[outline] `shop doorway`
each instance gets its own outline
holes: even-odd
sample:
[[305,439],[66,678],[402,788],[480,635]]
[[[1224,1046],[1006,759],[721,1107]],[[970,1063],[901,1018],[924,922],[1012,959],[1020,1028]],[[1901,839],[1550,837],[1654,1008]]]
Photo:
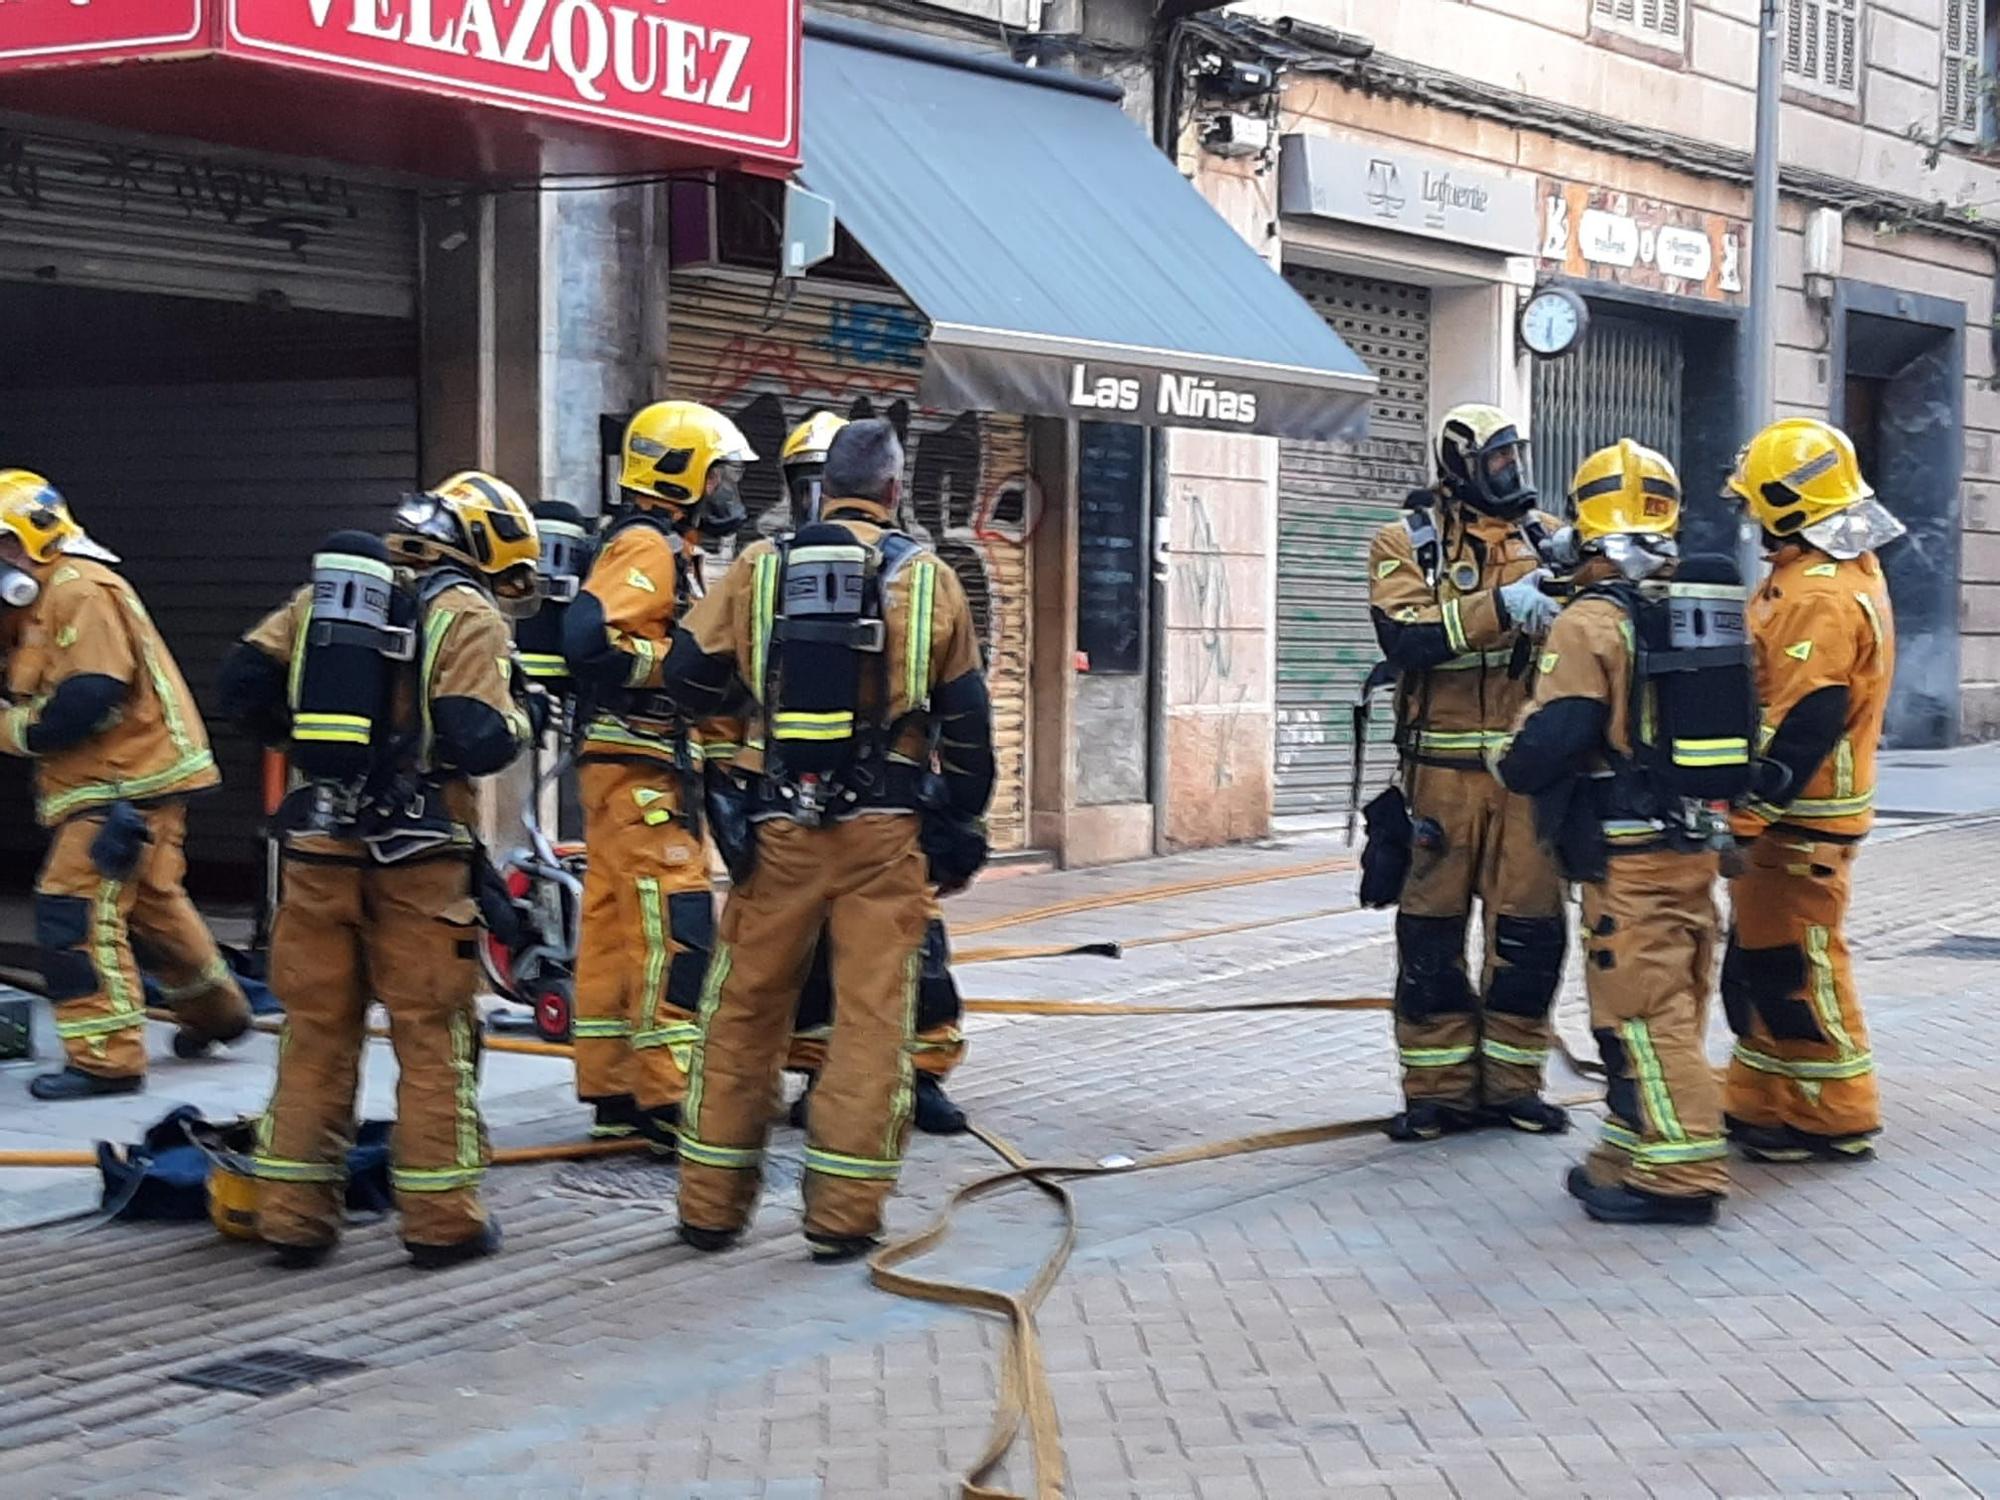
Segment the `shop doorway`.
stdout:
[[1957,743],[1961,717],[1959,628],[1964,304],[1845,281],[1838,286],[1833,314],[1835,368],[1843,375],[1834,385],[1829,416],[1853,436],[1864,475],[1909,534],[1885,550],[1882,559],[1896,614],[1898,663],[1885,732],[1887,745],[1930,749]]
[[[260,854],[261,755],[255,746],[219,722],[213,693],[219,662],[241,632],[303,580],[314,548],[331,530],[377,525],[417,480],[417,337],[413,320],[237,301],[0,282],[0,323],[20,357],[0,365],[0,465],[31,468],[53,480],[93,536],[123,556],[122,570],[141,592],[201,704],[223,770],[224,790],[197,803],[190,836],[191,886],[201,895],[239,898],[255,891]],[[0,848],[6,886],[22,889],[32,877],[41,841],[33,825],[27,776],[21,761],[0,765]]]

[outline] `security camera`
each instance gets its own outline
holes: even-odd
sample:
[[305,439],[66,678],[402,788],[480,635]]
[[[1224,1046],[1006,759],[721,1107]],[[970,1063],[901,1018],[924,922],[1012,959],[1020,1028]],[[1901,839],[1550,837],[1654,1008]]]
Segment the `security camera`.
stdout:
[[1199,92],[1206,98],[1234,102],[1256,99],[1272,94],[1277,88],[1276,70],[1267,64],[1228,59],[1214,53],[1203,59],[1197,70]]

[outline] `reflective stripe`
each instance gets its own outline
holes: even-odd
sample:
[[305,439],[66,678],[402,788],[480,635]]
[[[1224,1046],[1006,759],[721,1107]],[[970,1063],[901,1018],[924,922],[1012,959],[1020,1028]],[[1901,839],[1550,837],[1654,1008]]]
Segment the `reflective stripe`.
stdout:
[[[450,1021],[457,1118],[457,1164],[461,1175],[469,1174],[466,1180],[452,1185],[467,1186],[476,1184],[485,1172],[478,1112],[478,1080],[474,1062],[471,1023],[462,1011],[453,1015]],[[443,1176],[425,1172],[425,1176]],[[440,1187],[432,1190],[443,1191],[448,1189]]]
[[1869,620],[1878,650],[1886,643],[1886,631],[1874,600],[1865,592],[1857,591],[1855,597]]
[[765,683],[770,637],[773,623],[776,583],[780,558],[773,550],[758,557],[753,575],[751,672],[748,686],[752,694],[761,702]]
[[805,1166],[808,1171],[855,1180],[894,1181],[900,1173],[901,1161],[893,1159],[875,1159],[844,1155],[808,1146],[805,1152]]
[[641,877],[636,882],[641,914],[645,956],[642,983],[642,1007],[635,1034],[643,1034],[654,1027],[666,980],[669,954],[666,923],[659,882],[656,877]]
[[1475,1055],[1474,1047],[1467,1045],[1459,1047],[1421,1048],[1400,1048],[1399,1054],[1404,1066],[1414,1068],[1438,1068],[1458,1065],[1472,1060]]
[[210,751],[202,748],[162,771],[121,781],[87,784],[43,800],[41,810],[43,820],[53,823],[78,810],[121,800],[141,800],[175,788],[178,784],[214,767],[214,758]]
[[207,750],[190,732],[182,713],[179,695],[160,659],[155,643],[157,636],[146,610],[136,594],[121,589],[120,597],[135,618],[134,635],[172,743],[180,757],[184,759],[195,753],[207,754]]
[[1473,652],[1456,656],[1427,669],[1431,671],[1450,672],[1497,666],[1504,667],[1511,664],[1512,651],[1496,651]]
[[1838,996],[1836,975],[1830,957],[1830,929],[1819,925],[1807,925],[1805,947],[1811,973],[1811,993],[1825,1033],[1834,1043],[1842,1059],[1855,1057],[1858,1051],[1845,1027]]
[[657,736],[645,735],[628,729],[619,721],[607,718],[600,718],[592,723],[585,734],[586,749],[592,743],[642,750],[648,754],[671,757],[676,753],[672,730],[668,730]]
[[426,618],[420,670],[418,696],[420,701],[421,731],[419,758],[425,770],[431,766],[431,750],[434,738],[431,686],[439,649],[455,617],[455,612],[435,605]]
[[[143,1027],[145,1017],[121,1013],[96,1016],[81,1021],[57,1021],[55,1028],[58,1037],[65,1040],[90,1038]],[[76,1001],[58,1002],[64,1006],[76,1003]],[[91,997],[78,997],[78,1001],[86,1000]]]
[[441,1169],[422,1169],[391,1167],[391,1184],[398,1192],[417,1193],[443,1193],[478,1187],[486,1173],[483,1167],[465,1167]]
[[1652,821],[1635,819],[1610,819],[1602,821],[1601,830],[1606,840],[1612,844],[1649,842],[1660,837],[1664,829]]
[[1448,643],[1455,654],[1463,654],[1469,650],[1469,644],[1465,635],[1462,621],[1460,601],[1454,598],[1442,606],[1442,621]]
[[233,976],[227,962],[219,955],[205,966],[197,976],[185,984],[175,986],[159,985],[161,998],[169,1003],[194,998],[223,985]]
[[1610,1148],[1631,1153],[1639,1151],[1643,1143],[1639,1135],[1614,1118],[1607,1118],[1603,1123],[1601,1135],[1602,1143]]
[[756,1170],[761,1164],[763,1153],[760,1148],[735,1148],[709,1145],[690,1136],[684,1126],[679,1138],[679,1153],[683,1162],[724,1170]]
[[732,964],[732,951],[729,944],[718,939],[705,977],[697,1017],[701,1033],[690,1063],[687,1092],[683,1106],[683,1149],[687,1140],[686,1133],[696,1127],[705,1086],[705,1049],[706,1037]]
[[913,709],[927,702],[930,695],[930,670],[934,608],[936,563],[927,558],[910,571],[906,653],[906,694],[909,705]]
[[7,742],[15,751],[24,755],[28,753],[25,740],[36,705],[21,704],[9,709],[5,715],[3,732]]
[[1676,739],[1672,741],[1672,759],[1675,764],[1689,766],[1713,766],[1745,764],[1749,761],[1749,741],[1744,738],[1697,739]]
[[1539,1066],[1545,1063],[1549,1054],[1547,1048],[1520,1048],[1489,1037],[1482,1039],[1481,1050],[1484,1055],[1497,1061],[1524,1066]]
[[915,1101],[915,1070],[910,1047],[917,1035],[916,1016],[922,971],[923,953],[919,948],[909,953],[905,960],[902,1017],[902,1045],[899,1049],[897,1087],[883,1141],[884,1156],[897,1157],[914,1113]]
[[1717,1159],[1726,1157],[1728,1148],[1724,1136],[1690,1138],[1682,1142],[1669,1144],[1653,1143],[1640,1145],[1632,1153],[1640,1164],[1652,1166],[1676,1165]]
[[1848,798],[1798,799],[1782,807],[1758,801],[1751,802],[1748,807],[1756,815],[1768,821],[1831,820],[1863,813],[1872,809],[1875,798],[1872,790]]
[[1504,746],[1512,736],[1505,730],[1454,732],[1423,730],[1417,734],[1417,747],[1420,753],[1458,753],[1480,755],[1489,747]]
[[536,653],[524,653],[519,658],[523,671],[531,678],[554,678],[568,675],[568,665],[564,656]]
[[701,1037],[700,1024],[691,1020],[634,1032],[633,1045],[636,1050],[660,1047],[683,1047],[691,1045]]
[[129,986],[122,959],[123,918],[118,907],[123,883],[106,880],[100,887],[97,899],[93,932],[94,961],[98,971],[99,982],[108,997],[113,1012],[130,1024],[144,1019],[142,1005]]
[[344,1164],[308,1162],[258,1155],[251,1159],[252,1175],[261,1180],[297,1183],[340,1183],[346,1180],[347,1174]]
[[1646,1022],[1637,1019],[1621,1023],[1619,1030],[1631,1058],[1645,1112],[1650,1116],[1651,1133],[1675,1144],[1685,1144],[1688,1138],[1679,1120]]
[[629,1022],[614,1018],[578,1018],[572,1020],[572,1035],[574,1039],[616,1040],[632,1036],[633,1028]]
[[1802,1080],[1837,1080],[1863,1076],[1874,1071],[1872,1053],[1862,1052],[1845,1059],[1825,1062],[1776,1058],[1757,1051],[1740,1042],[1735,1045],[1733,1055],[1736,1060],[1757,1071]]
[[1854,794],[1854,763],[1855,755],[1853,743],[1848,736],[1842,735],[1838,741],[1834,752],[1835,797],[1839,799],[1851,798]]
[[633,688],[643,687],[651,675],[657,659],[656,647],[649,639],[629,637],[633,662],[628,672],[626,686]]
[[838,741],[851,738],[854,731],[854,716],[851,711],[826,713],[780,712],[772,715],[771,724],[774,737],[781,740]]
[[292,739],[303,742],[368,744],[372,733],[372,720],[363,716],[339,714],[301,713],[293,717]]

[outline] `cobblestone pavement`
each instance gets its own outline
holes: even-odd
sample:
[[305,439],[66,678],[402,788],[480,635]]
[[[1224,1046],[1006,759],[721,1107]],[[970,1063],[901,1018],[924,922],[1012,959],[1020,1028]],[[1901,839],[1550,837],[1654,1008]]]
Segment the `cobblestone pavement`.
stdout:
[[[2000,1195],[1991,1063],[2000,1037],[2000,911],[1991,892],[2000,821],[1896,829],[1863,855],[1854,933],[1890,1110],[1883,1159],[1863,1168],[1740,1169],[1725,1221],[1714,1230],[1620,1230],[1587,1224],[1558,1185],[1576,1142],[1483,1135],[1409,1149],[1376,1138],[1081,1185],[1082,1247],[1041,1318],[1077,1500],[1178,1497],[2000,1495]],[[811,1268],[795,1235],[797,1134],[783,1131],[770,1192],[751,1242],[734,1256],[701,1259],[670,1241],[670,1172],[642,1163],[576,1165],[504,1176],[495,1192],[510,1238],[500,1262],[424,1279],[404,1271],[387,1228],[360,1229],[328,1268],[286,1280],[199,1228],[33,1231],[0,1238],[10,1271],[0,1301],[0,1496],[642,1496],[655,1500],[945,1497],[985,1436],[999,1335],[991,1321],[878,1294],[859,1268]],[[1129,1153],[1269,1127],[1384,1113],[1395,1099],[1386,1023],[1379,1015],[1291,1015],[1131,1020],[1027,1019],[980,1023],[958,1093],[981,1119],[1038,1156]],[[1390,961],[1384,917],[1346,911],[1352,876],[1332,873],[1090,911],[962,940],[961,945],[1147,936],[1291,918],[1192,944],[1134,948],[1123,964],[1070,958],[967,968],[976,995],[1225,1000],[1382,992]],[[1329,846],[1309,840],[1109,871],[992,882],[954,909],[960,929],[1007,910],[1325,857]],[[1053,1241],[1053,1215],[1027,1193],[975,1208],[929,1270],[1018,1285]],[[357,1375],[263,1401],[171,1385],[165,1375],[244,1347],[274,1344],[367,1361]],[[992,1159],[965,1139],[918,1142],[896,1212],[905,1227]],[[1582,1017],[1572,992],[1563,1025],[1581,1043]]]

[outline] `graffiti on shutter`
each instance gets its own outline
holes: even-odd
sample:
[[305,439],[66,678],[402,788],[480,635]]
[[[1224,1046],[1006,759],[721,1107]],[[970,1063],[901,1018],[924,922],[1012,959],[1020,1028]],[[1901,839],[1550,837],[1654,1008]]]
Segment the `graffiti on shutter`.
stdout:
[[1019,417],[986,413],[939,413],[920,407],[915,399],[928,329],[921,314],[907,303],[878,293],[803,287],[781,306],[768,305],[765,286],[678,275],[672,293],[669,327],[673,394],[714,405],[739,425],[761,460],[747,471],[741,488],[754,530],[769,536],[793,524],[777,458],[790,428],[821,408],[847,418],[888,418],[904,437],[907,454],[904,523],[945,561],[963,584],[984,646],[994,710],[998,776],[988,825],[995,848],[1022,848],[1027,834],[1026,790],[1029,635],[1029,541],[1041,514],[1042,497],[1028,469],[1026,423]]

